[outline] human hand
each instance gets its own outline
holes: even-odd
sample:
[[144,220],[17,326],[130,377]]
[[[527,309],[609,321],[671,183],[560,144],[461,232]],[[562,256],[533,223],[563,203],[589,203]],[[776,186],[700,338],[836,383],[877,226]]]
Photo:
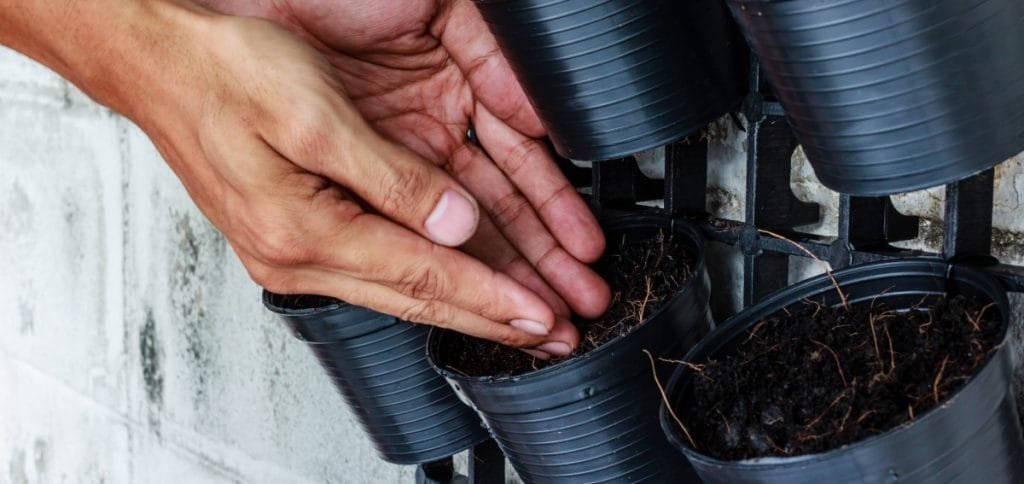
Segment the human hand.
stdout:
[[[273,292],[325,294],[416,322],[432,324],[534,351],[537,356],[567,355],[580,338],[571,324],[534,291],[553,293],[528,265],[510,256],[516,252],[479,213],[473,197],[445,171],[371,128],[346,94],[348,88],[338,81],[338,71],[306,44],[271,23],[257,19],[221,16],[154,2],[148,5],[166,24],[148,29],[158,36],[138,53],[154,60],[152,69],[134,69],[131,76],[117,76],[118,85],[103,84],[111,105],[131,116],[149,135],[204,214],[221,230],[255,281]],[[501,270],[496,270],[455,248],[476,233],[473,243]],[[536,288],[531,290],[507,275],[520,270],[520,279]]]
[[[308,4],[311,26],[347,18],[347,34],[324,44],[285,17],[278,19],[328,53],[329,64],[307,45],[267,22],[217,15],[185,0],[95,0],[88,2],[40,1],[0,10],[0,41],[55,69],[95,99],[130,117],[149,135],[205,215],[220,229],[257,282],[275,292],[330,295],[414,321],[440,325],[514,346],[542,349],[547,354],[565,354],[579,337],[565,318],[567,307],[530,264],[537,267],[578,312],[586,316],[600,312],[608,302],[608,288],[580,262],[598,257],[604,243],[592,218],[537,142],[521,134],[541,135],[540,127],[492,44],[475,42],[487,35],[468,3],[415,3],[394,13],[353,3],[341,18]],[[473,196],[436,165],[444,165],[475,192],[528,262],[478,209]],[[462,135],[471,117],[505,174]],[[465,247],[492,267],[451,248],[477,233]],[[265,13],[286,11],[256,0],[249,7],[267,7]],[[405,20],[421,20],[410,30],[399,29]]]
[[[497,270],[509,274],[542,296],[558,314],[568,316],[568,308],[588,318],[602,314],[609,302],[609,289],[585,264],[599,257],[604,247],[603,235],[585,204],[559,170],[541,138],[546,133],[477,11],[469,0],[399,0],[367,2],[346,0],[245,1],[208,0],[206,4],[222,12],[268,18],[296,33],[326,57],[355,106],[380,134],[410,149],[451,173],[484,206],[479,233],[462,248]],[[468,126],[473,125],[484,150],[465,139]]]

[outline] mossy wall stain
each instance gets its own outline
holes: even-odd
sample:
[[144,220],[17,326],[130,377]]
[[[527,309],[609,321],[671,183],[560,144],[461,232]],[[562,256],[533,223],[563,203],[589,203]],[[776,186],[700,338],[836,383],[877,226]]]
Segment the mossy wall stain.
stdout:
[[159,434],[159,413],[163,406],[164,378],[162,370],[160,348],[157,336],[157,324],[151,308],[146,308],[144,322],[139,333],[139,346],[142,375],[146,398],[149,405],[147,409],[151,427]]
[[175,235],[175,242],[171,249],[169,278],[170,300],[173,317],[173,329],[181,335],[184,345],[176,350],[183,357],[188,369],[188,379],[192,385],[193,403],[197,409],[208,402],[211,381],[216,379],[219,343],[224,338],[216,332],[216,322],[209,318],[210,305],[216,304],[224,283],[224,275],[221,265],[226,255],[225,240],[207,221],[195,219],[193,215],[186,213],[171,213]]

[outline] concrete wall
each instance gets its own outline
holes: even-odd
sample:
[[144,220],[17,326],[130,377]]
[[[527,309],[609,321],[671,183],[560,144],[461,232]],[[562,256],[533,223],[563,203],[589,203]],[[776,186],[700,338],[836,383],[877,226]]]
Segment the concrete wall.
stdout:
[[[201,216],[143,134],[129,122],[96,105],[52,73],[13,52],[0,49],[0,309],[0,483],[81,482],[411,482],[410,469],[380,463],[312,356],[261,308],[258,291],[223,240]],[[744,169],[741,136],[724,124],[712,149],[712,210],[724,216],[741,217]],[[1024,189],[1024,171],[1019,160],[1000,169],[996,223],[1000,227],[998,251],[1017,263],[1024,263],[1024,220],[1018,215]],[[794,184],[801,197],[826,204],[823,222],[812,229],[823,234],[836,230],[835,197],[815,183],[806,163],[799,163]],[[906,212],[936,218],[941,212],[941,190],[901,197],[899,204]],[[726,284],[736,279],[735,264],[716,278]],[[919,246],[935,245],[935,231],[927,231]]]
[[0,309],[0,483],[77,482],[410,482],[410,470],[379,462],[310,352],[262,309],[258,290],[218,233],[205,221],[144,135],[129,122],[96,105],[57,76],[10,51],[0,49]]

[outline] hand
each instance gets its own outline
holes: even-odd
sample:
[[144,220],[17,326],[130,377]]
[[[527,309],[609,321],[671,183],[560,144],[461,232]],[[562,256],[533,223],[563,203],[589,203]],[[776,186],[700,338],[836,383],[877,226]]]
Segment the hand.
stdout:
[[[361,69],[339,70],[297,38],[265,21],[212,15],[170,4],[149,5],[172,26],[161,28],[154,57],[161,78],[121,79],[119,108],[132,116],[153,140],[203,212],[222,231],[254,279],[272,292],[328,294],[412,321],[438,325],[513,346],[533,348],[540,357],[567,354],[580,338],[559,307],[559,298],[478,210],[474,196],[443,170],[402,145],[411,146],[435,158],[447,153],[448,167],[486,190],[476,192],[486,204],[492,188],[506,189],[504,222],[497,225],[510,229],[534,228],[541,241],[551,236],[526,204],[515,210],[512,185],[483,153],[463,141],[442,154],[430,152],[442,138],[428,135],[431,145],[409,135],[414,132],[429,133],[455,123],[461,136],[469,117],[448,120],[446,112],[413,124],[426,104],[424,91],[441,99],[469,89],[430,77],[392,84],[404,72],[417,72],[416,65],[404,64],[405,70],[368,72],[365,83],[351,81]],[[555,242],[538,255],[534,245],[523,252],[542,267],[577,270],[561,289],[583,280],[604,289],[600,280]],[[554,190],[545,206],[586,209],[570,188]],[[539,175],[568,187],[548,158]],[[484,114],[480,123],[481,134],[508,127]],[[555,219],[560,223],[599,233],[591,218],[578,221]],[[467,245],[494,268],[453,248],[478,235]],[[578,297],[569,300],[586,311],[596,304]],[[375,109],[376,130],[365,122],[362,114]],[[537,141],[515,138],[513,131],[497,142],[512,139],[526,145]],[[601,246],[578,244],[596,258]],[[379,135],[378,131],[391,134],[401,145]],[[411,89],[404,99],[388,97]],[[392,112],[393,104],[414,110]],[[373,71],[363,60],[350,61]],[[536,157],[525,157],[525,162],[538,165]],[[533,238],[520,237],[520,247]],[[586,239],[602,244],[600,236]]]
[[[544,175],[555,170],[532,156],[513,156],[508,141],[520,141],[521,152],[534,152],[535,141],[516,137],[516,131],[493,135],[524,121],[497,122],[502,117],[524,117],[522,108],[510,112],[477,104],[465,78],[437,77],[441,72],[453,72],[442,48],[399,54],[371,43],[342,46],[329,62],[305,43],[267,21],[218,15],[181,0],[96,0],[88,2],[43,1],[0,10],[0,40],[57,70],[97,100],[130,117],[148,134],[205,215],[222,231],[256,282],[275,292],[327,294],[413,321],[439,325],[513,346],[537,349],[540,355],[567,353],[580,338],[559,307],[559,298],[479,210],[473,195],[435,163],[448,154],[446,166],[490,198],[494,188],[507,190],[498,219],[507,234],[531,220],[540,225],[538,241],[550,236],[531,208],[524,208],[507,178],[480,151],[453,136],[448,144],[440,131],[456,126],[461,135],[470,116],[430,106],[458,107],[452,96],[473,107],[479,130],[488,134],[487,148]],[[589,216],[571,222],[542,215],[552,206],[569,207],[560,213],[579,214],[582,205],[560,177],[517,177],[510,177],[524,187],[525,199],[539,204],[541,217],[582,260],[590,260],[601,251],[601,237],[579,237],[597,230]],[[570,303],[591,312],[607,303],[607,287],[556,243],[539,256],[523,235],[514,241],[547,276],[550,267],[577,268],[589,296],[565,292]],[[382,40],[369,17],[348,26],[353,38]],[[453,248],[476,234],[468,246],[492,267]],[[386,69],[362,56],[392,58]],[[576,238],[562,234],[558,227],[575,228]],[[551,279],[560,292],[573,285]],[[336,68],[342,58],[348,59],[347,70]],[[359,55],[342,56],[343,46]],[[418,64],[433,59],[433,69]]]
[[[369,2],[348,0],[243,1],[211,0],[206,4],[225,13],[266,17],[296,33],[325,56],[355,106],[379,133],[419,154],[452,174],[484,208],[478,233],[462,248],[496,269],[509,274],[542,296],[560,316],[568,316],[568,307],[584,316],[597,317],[609,304],[609,289],[583,262],[593,262],[604,250],[603,235],[585,204],[558,169],[541,138],[545,131],[471,1],[399,0]],[[485,151],[466,141],[466,131],[472,123]]]

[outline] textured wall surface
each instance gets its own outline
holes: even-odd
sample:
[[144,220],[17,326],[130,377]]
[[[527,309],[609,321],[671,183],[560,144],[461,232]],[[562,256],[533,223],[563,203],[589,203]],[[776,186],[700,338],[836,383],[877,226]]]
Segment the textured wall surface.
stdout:
[[0,50],[0,308],[0,432],[0,483],[75,482],[411,482],[410,470],[380,462],[310,352],[262,309],[257,289],[217,232],[205,221],[144,135],[129,122],[98,106],[52,73],[9,51]]
[[[0,309],[0,479],[0,483],[87,482],[411,482],[410,469],[380,463],[310,353],[263,310],[258,301],[259,292],[223,240],[202,217],[144,135],[129,122],[96,105],[57,76],[10,51],[0,50]],[[737,130],[722,124],[712,149],[710,209],[719,215],[740,219],[743,210],[744,148]],[[1024,219],[1020,215],[1024,189],[1024,169],[1021,158],[998,169],[996,251],[1015,263],[1024,263]],[[828,235],[836,228],[836,197],[816,183],[805,161],[796,165],[793,184],[800,197],[824,204],[823,221],[810,229]],[[904,212],[937,219],[941,213],[942,190],[901,196],[897,203]],[[722,288],[734,284],[738,264],[720,266],[715,278]],[[941,236],[932,228],[914,246],[933,248]],[[794,266],[806,275],[820,269],[795,260]],[[732,249],[713,247],[720,260]]]

